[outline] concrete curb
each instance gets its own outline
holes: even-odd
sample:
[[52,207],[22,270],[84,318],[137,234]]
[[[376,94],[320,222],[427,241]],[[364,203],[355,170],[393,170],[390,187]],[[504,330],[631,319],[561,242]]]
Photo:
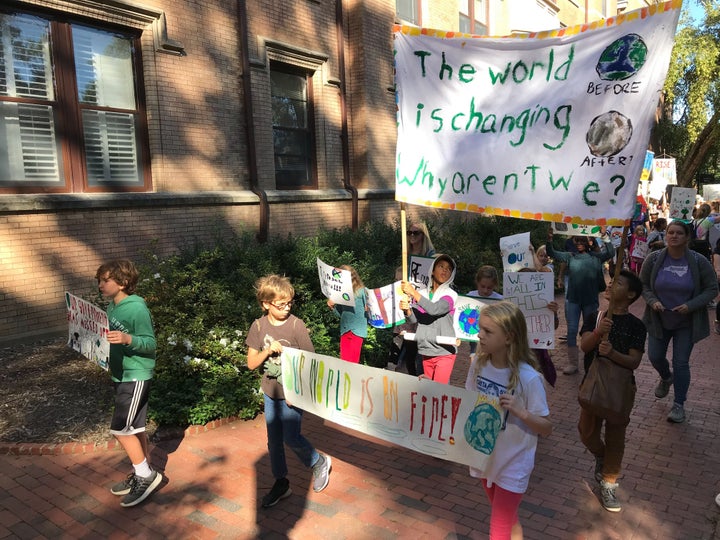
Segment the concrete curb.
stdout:
[[[0,443],[0,455],[16,455],[20,456],[37,455],[53,455],[86,454],[98,452],[116,451],[122,448],[115,438],[98,443],[88,442],[44,443]],[[159,428],[151,437],[151,442],[155,443],[167,440],[180,439],[188,435],[197,435],[239,420],[239,417],[233,416],[212,421],[204,425],[192,425],[183,430],[179,428]]]

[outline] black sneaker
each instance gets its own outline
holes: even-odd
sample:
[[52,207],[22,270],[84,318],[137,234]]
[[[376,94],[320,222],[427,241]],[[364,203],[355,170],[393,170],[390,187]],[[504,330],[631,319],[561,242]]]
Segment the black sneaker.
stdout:
[[119,496],[126,495],[130,493],[135,476],[134,472],[130,472],[126,478],[126,479],[112,486],[110,490],[112,494]]
[[319,459],[313,467],[313,490],[316,492],[320,492],[326,488],[329,482],[329,477],[331,470],[331,460],[330,456],[320,454]]
[[276,480],[270,492],[263,497],[261,502],[262,508],[268,508],[273,506],[283,499],[288,497],[293,493],[289,485],[287,478],[282,478],[277,480]]
[[145,478],[135,475],[129,493],[125,496],[121,502],[121,506],[126,507],[130,507],[138,504],[144,501],[159,486],[163,479],[162,475],[158,471],[154,471],[149,477]]
[[661,378],[658,384],[655,389],[655,396],[660,399],[667,396],[671,387],[673,383],[673,379],[672,375],[667,379],[663,379]]
[[595,460],[595,464],[594,477],[598,483],[602,483],[603,479],[603,469],[604,461],[602,457],[597,457],[596,455]]

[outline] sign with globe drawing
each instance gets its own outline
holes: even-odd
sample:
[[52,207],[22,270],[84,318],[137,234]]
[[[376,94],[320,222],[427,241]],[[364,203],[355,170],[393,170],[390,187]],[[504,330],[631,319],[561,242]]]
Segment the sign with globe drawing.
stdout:
[[674,0],[583,25],[534,33],[520,37],[490,38],[458,33],[396,26],[395,45],[398,135],[396,155],[396,200],[437,208],[573,224],[624,225],[632,217],[658,100],[665,79],[682,2]]

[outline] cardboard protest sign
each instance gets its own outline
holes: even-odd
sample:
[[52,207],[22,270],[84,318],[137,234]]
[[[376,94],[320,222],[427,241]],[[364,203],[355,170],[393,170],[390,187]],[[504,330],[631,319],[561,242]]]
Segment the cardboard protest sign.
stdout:
[[408,269],[409,273],[409,282],[419,289],[425,289],[429,288],[430,280],[430,275],[432,270],[432,266],[435,260],[433,257],[425,257],[413,255],[410,259],[410,265]]
[[530,233],[526,232],[504,237],[501,237],[499,241],[504,271],[517,271],[523,268],[534,267],[534,263],[532,253],[530,250]]
[[650,179],[651,172],[652,172],[654,156],[654,152],[648,150],[646,153],[641,175],[641,181],[646,182]]
[[398,445],[435,457],[483,469],[492,451],[506,415],[499,405],[499,395],[495,388],[488,388],[479,393],[397,372],[365,366],[318,354],[285,347],[282,354],[282,381],[286,398],[295,406],[335,423]]
[[668,185],[677,185],[676,174],[676,164],[674,158],[654,158],[652,168],[652,179],[649,186],[648,193],[649,197],[656,200],[660,200],[665,194]]
[[351,274],[348,270],[332,267],[317,258],[318,273],[322,292],[325,296],[336,304],[354,307],[355,303]]
[[633,248],[630,256],[635,258],[642,259],[646,257],[649,252],[649,247],[647,241],[643,239],[636,239],[633,244]]
[[673,158],[653,158],[652,177],[653,182],[660,181],[664,181],[664,185],[677,185],[676,170],[676,160]]
[[705,201],[710,201],[720,199],[720,184],[702,184],[702,191],[703,197]]
[[458,295],[453,316],[453,323],[456,337],[464,341],[478,342],[479,337],[479,319],[482,309],[486,306],[499,301],[494,299],[462,295]]
[[503,297],[517,305],[525,316],[528,332],[528,340],[531,348],[544,349],[555,349],[555,343],[554,314],[546,305],[554,299],[554,276],[552,272],[504,272],[503,277]]
[[109,328],[108,318],[105,310],[66,291],[65,296],[67,309],[68,329],[68,346],[72,348],[105,370],[109,370],[109,359],[110,345],[107,339]]
[[672,190],[671,200],[670,198],[669,218],[672,219],[688,220],[692,219],[692,210],[695,205],[697,192],[695,188],[687,188],[674,186]]
[[716,223],[711,228],[709,232],[709,241],[713,249],[717,244],[717,242],[720,238],[720,223]]
[[491,38],[405,26],[394,27],[398,133],[396,157],[396,200],[437,208],[549,221],[622,226],[632,215],[658,99],[667,72],[674,35],[682,3],[676,0],[583,25],[507,38]]
[[398,281],[380,288],[371,289],[367,289],[367,298],[368,316],[369,324],[376,328],[387,328],[399,325],[405,322],[405,314],[399,307],[399,302],[403,295],[400,286],[402,281]]

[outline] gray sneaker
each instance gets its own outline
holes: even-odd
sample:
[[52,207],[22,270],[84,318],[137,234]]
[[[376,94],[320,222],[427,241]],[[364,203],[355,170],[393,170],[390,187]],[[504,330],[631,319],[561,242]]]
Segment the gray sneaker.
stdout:
[[667,417],[667,421],[674,423],[681,423],[685,421],[685,417],[684,406],[674,403]]
[[329,482],[329,477],[331,470],[331,460],[330,456],[320,454],[319,458],[315,465],[312,467],[313,471],[313,488],[314,492],[321,492],[326,488]]
[[112,494],[119,496],[126,495],[131,491],[132,485],[134,481],[135,476],[134,472],[130,472],[126,478],[126,479],[112,486],[110,490]]
[[621,506],[616,496],[617,483],[612,483],[601,481],[600,487],[601,503],[605,509],[611,512],[618,512],[621,510]]
[[669,390],[672,385],[673,381],[672,375],[667,379],[663,379],[661,378],[658,384],[655,389],[655,396],[658,398],[663,398],[667,396],[669,392]]
[[126,507],[134,506],[144,501],[148,496],[152,494],[162,481],[163,479],[162,475],[157,471],[154,471],[148,478],[143,478],[135,475],[134,480],[129,493],[125,496],[121,502],[121,506]]

